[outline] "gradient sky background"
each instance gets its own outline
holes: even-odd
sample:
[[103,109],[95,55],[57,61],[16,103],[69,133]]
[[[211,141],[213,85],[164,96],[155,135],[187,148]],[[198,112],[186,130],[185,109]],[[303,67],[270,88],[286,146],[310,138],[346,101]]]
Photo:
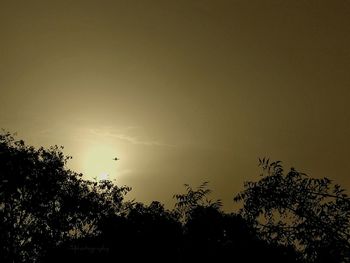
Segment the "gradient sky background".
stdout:
[[[48,146],[56,144],[65,146],[65,153],[74,156],[69,167],[85,174],[86,178],[107,174],[119,184],[134,187],[130,196],[144,202],[159,200],[171,206],[173,193],[184,192],[183,183],[195,186],[208,179],[215,196],[222,198],[226,209],[231,208],[233,195],[243,188],[243,181],[258,180],[257,158],[267,156],[275,160],[282,160],[288,169],[292,166],[315,177],[329,177],[350,190],[350,106],[350,1],[263,1],[259,0],[225,1],[192,0],[174,1],[61,1],[1,1],[0,18],[0,127],[16,133],[29,144]],[[116,162],[111,159],[117,156],[121,159]]]

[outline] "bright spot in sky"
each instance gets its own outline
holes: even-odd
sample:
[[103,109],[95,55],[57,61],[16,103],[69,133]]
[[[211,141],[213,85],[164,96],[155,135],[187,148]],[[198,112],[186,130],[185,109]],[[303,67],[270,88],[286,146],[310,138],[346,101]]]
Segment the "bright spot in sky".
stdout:
[[107,173],[103,173],[99,175],[99,180],[108,180],[109,179],[109,175]]
[[88,146],[82,155],[81,162],[82,171],[88,180],[89,179],[106,180],[108,179],[112,181],[117,174],[119,162],[114,160],[115,156],[119,156],[116,148],[107,143],[95,143]]

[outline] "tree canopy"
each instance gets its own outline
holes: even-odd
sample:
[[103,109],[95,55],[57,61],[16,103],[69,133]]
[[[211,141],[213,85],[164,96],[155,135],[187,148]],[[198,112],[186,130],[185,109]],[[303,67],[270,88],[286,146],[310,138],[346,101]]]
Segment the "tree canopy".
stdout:
[[109,262],[118,261],[141,262],[222,262],[226,261],[251,262],[261,261],[274,262],[349,262],[349,222],[350,210],[349,199],[344,190],[327,178],[315,179],[293,169],[285,174],[280,162],[270,162],[264,159],[260,161],[263,171],[261,179],[256,182],[247,182],[243,191],[235,197],[235,201],[242,201],[243,205],[240,211],[228,213],[223,211],[221,200],[210,200],[211,191],[206,182],[195,188],[185,184],[185,192],[173,195],[176,201],[175,207],[169,210],[161,203],[155,200],[149,204],[124,199],[131,188],[126,186],[119,187],[108,180],[94,181],[84,180],[82,175],[68,169],[66,164],[71,157],[63,155],[63,147],[54,146],[47,149],[29,146],[5,132],[0,135],[0,262]]
[[262,177],[258,182],[247,182],[244,190],[235,197],[235,201],[243,201],[243,207],[240,212],[242,216],[256,228],[260,236],[269,242],[286,245],[292,245],[307,262],[350,262],[350,199],[342,188],[327,178],[318,179],[312,178],[292,168],[285,174],[280,161],[270,163],[268,159],[264,159],[259,162],[263,170]]
[[82,175],[67,169],[65,165],[71,157],[63,156],[62,147],[55,146],[48,149],[41,148],[37,149],[27,145],[21,140],[16,141],[12,135],[8,133],[0,134],[0,181],[1,249],[1,256],[4,261],[27,262],[36,262],[50,248],[59,246],[76,238],[92,234],[92,230],[97,220],[109,213],[117,213],[121,211],[123,198],[129,188],[125,187],[119,188],[107,180],[99,183],[83,180]]

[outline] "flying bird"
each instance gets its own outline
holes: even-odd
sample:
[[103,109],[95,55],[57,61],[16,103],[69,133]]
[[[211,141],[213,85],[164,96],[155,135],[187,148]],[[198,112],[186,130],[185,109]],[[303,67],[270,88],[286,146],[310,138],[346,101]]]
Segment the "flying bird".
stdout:
[[113,160],[118,161],[116,160],[121,160],[119,158],[115,157]]

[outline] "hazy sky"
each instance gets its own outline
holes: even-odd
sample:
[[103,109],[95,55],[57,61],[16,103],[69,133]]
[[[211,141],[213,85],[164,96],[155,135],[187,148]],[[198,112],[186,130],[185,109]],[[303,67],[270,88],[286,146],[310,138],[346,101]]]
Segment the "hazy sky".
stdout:
[[[241,190],[245,180],[258,180],[257,158],[267,156],[284,162],[287,168],[293,166],[315,177],[328,176],[350,190],[350,1],[286,1],[264,1],[260,0],[224,1],[213,0],[155,1],[64,1],[0,1],[0,127],[15,132],[30,144],[47,146],[56,144],[65,146],[65,153],[73,156],[70,167],[85,174],[87,178],[102,177],[107,174],[119,184],[126,184],[134,188],[131,195],[141,201],[159,200],[170,204],[174,193],[182,192],[184,183],[197,185],[204,181],[210,181],[210,187],[224,202],[226,208],[231,208],[233,195]],[[117,156],[119,161],[111,160]]]

